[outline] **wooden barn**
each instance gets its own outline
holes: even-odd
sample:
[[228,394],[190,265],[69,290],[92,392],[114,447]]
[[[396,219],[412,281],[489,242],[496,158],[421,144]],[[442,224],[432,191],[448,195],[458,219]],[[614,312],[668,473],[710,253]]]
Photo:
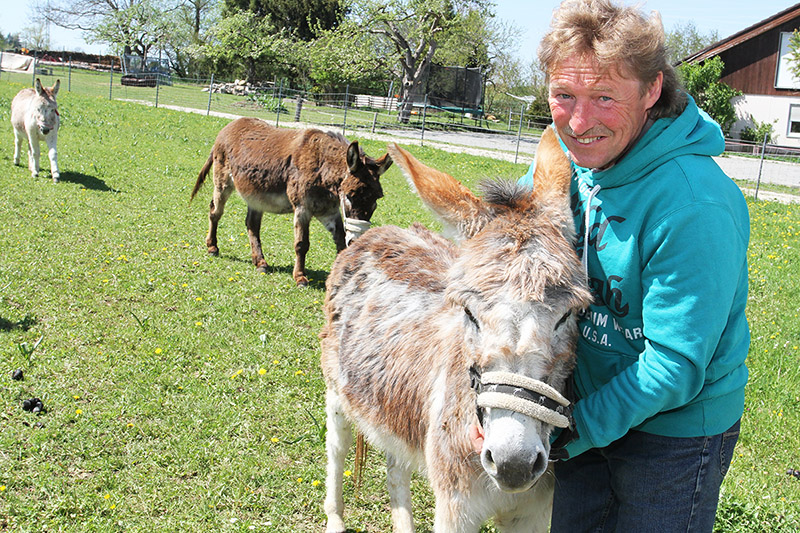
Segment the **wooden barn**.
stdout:
[[725,65],[721,81],[742,92],[742,96],[733,100],[739,119],[733,126],[730,133],[735,139],[746,126],[753,126],[753,120],[762,123],[773,123],[776,144],[800,148],[800,78],[793,77],[789,61],[789,39],[793,31],[800,29],[800,4],[796,4],[758,23],[719,41],[683,60],[685,62],[696,63],[719,56]]

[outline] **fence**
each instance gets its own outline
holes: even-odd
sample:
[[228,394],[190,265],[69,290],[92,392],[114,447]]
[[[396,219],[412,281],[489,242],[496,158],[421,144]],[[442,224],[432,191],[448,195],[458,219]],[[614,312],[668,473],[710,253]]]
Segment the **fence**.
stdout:
[[[24,72],[0,70],[0,79],[30,85],[38,76],[46,86],[60,79],[63,89],[82,94],[198,113],[225,116],[255,116],[282,126],[309,124],[364,136],[384,134],[413,141],[435,143],[439,146],[489,156],[526,164],[532,161],[541,131],[550,122],[548,117],[531,117],[524,114],[525,104],[502,111],[507,120],[497,120],[489,110],[477,117],[472,111],[435,108],[425,103],[415,106],[406,120],[401,120],[396,98],[391,95],[372,95],[355,92],[333,93],[305,92],[284,87],[278,82],[255,87],[241,82],[219,82],[212,79],[188,79],[171,76],[167,84],[159,75],[145,83],[123,83],[123,74],[118,65],[91,69],[75,67],[69,63],[39,62]],[[766,144],[727,140],[725,157],[717,158],[718,163],[732,178],[753,182],[756,194],[762,183],[779,184],[796,194],[800,184],[800,150]]]
[[477,149],[487,144],[487,149],[504,151],[512,154],[523,162],[531,160],[542,129],[548,122],[545,117],[538,121],[528,117],[523,121],[518,111],[514,121],[514,128],[510,132],[505,123],[493,118],[490,113],[476,114],[472,108],[438,108],[424,103],[415,105],[405,119],[401,120],[397,98],[392,95],[370,95],[348,89],[343,93],[329,93],[298,91],[284,86],[279,82],[253,86],[240,81],[222,82],[212,79],[190,79],[170,76],[168,81],[162,76],[153,76],[138,81],[124,75],[118,65],[97,66],[93,69],[79,68],[69,63],[38,61],[35,68],[24,71],[0,71],[0,79],[31,85],[37,76],[47,85],[61,78],[62,89],[95,96],[193,112],[226,116],[255,116],[279,125],[311,124],[353,133],[384,133],[417,140],[422,143],[430,139],[445,142],[446,133],[459,132],[467,134],[466,141]]

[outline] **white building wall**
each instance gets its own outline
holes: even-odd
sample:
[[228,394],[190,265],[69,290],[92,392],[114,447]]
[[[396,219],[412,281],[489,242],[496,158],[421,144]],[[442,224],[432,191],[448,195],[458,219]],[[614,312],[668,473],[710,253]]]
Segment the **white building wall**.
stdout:
[[744,95],[731,100],[739,118],[733,125],[730,133],[733,138],[738,138],[741,131],[746,127],[754,125],[751,118],[761,123],[772,123],[773,127],[775,144],[792,147],[800,147],[800,132],[791,133],[790,128],[790,113],[794,106],[795,110],[792,115],[795,121],[800,120],[800,96],[778,96]]

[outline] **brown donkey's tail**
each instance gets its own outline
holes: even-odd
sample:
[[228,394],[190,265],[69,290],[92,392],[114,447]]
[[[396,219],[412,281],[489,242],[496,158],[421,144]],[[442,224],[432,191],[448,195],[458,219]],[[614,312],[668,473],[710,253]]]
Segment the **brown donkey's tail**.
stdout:
[[209,171],[213,163],[213,150],[207,161],[199,173],[197,181],[191,193],[190,198],[190,203],[193,199],[202,186]]

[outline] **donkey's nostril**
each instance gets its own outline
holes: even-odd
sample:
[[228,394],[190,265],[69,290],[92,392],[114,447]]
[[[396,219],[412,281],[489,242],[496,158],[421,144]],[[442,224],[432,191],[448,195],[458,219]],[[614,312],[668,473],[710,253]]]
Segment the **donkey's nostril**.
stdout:
[[42,132],[45,136],[46,135],[49,133],[50,129],[48,128],[42,128]]
[[483,464],[484,468],[490,475],[495,476],[497,475],[497,466],[494,461],[491,450],[486,448],[483,453]]

